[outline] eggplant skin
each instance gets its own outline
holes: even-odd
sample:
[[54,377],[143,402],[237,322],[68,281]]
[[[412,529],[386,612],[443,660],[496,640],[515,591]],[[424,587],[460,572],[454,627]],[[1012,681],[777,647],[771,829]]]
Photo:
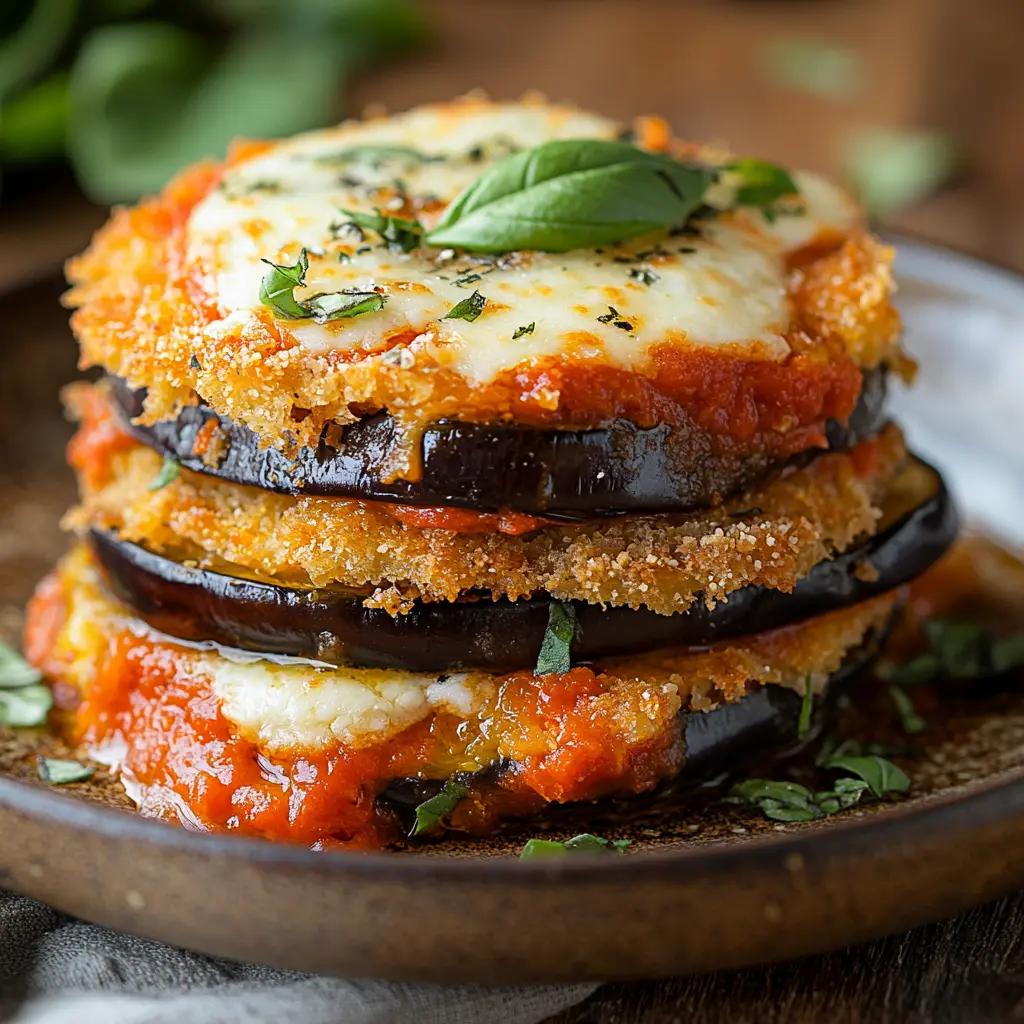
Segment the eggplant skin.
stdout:
[[[761,453],[726,456],[715,452],[707,432],[661,425],[646,429],[618,419],[605,428],[567,431],[445,421],[427,426],[422,435],[422,479],[384,481],[380,473],[400,439],[394,419],[382,412],[345,427],[336,448],[322,439],[316,448],[301,448],[294,459],[260,445],[255,433],[202,405],[185,406],[176,419],[144,427],[130,422],[141,413],[146,392],[131,390],[121,379],[111,378],[113,401],[136,438],[195,472],[283,494],[355,498],[436,507],[461,507],[483,512],[513,511],[568,518],[629,513],[688,512],[707,507],[768,480],[789,464],[805,462],[822,451],[819,447],[791,458],[773,458]],[[883,366],[866,372],[857,406],[846,424],[829,420],[826,431],[829,449],[846,449],[876,433],[883,423],[888,371]],[[211,420],[217,420],[224,442],[220,461],[213,465],[193,451],[198,433]]]
[[[847,654],[841,666],[828,679],[821,693],[815,697],[811,731],[804,738],[797,735],[803,697],[792,689],[772,683],[754,688],[739,701],[721,704],[710,712],[683,711],[679,716],[686,756],[679,771],[661,784],[654,793],[614,796],[599,804],[558,806],[557,813],[572,817],[579,813],[586,819],[613,819],[662,803],[673,804],[699,784],[736,774],[750,761],[770,755],[781,758],[795,755],[812,743],[833,715],[838,698],[872,670],[886,629],[881,631]],[[404,778],[393,779],[376,799],[381,809],[395,816],[403,832],[409,835],[415,822],[415,807],[440,792],[446,780]],[[514,763],[499,763],[474,774],[460,773],[456,781],[479,790],[485,801],[488,789],[500,787],[502,778],[515,772]],[[557,825],[545,815],[545,824]],[[576,823],[582,831],[587,821]]]
[[[184,565],[97,529],[89,537],[95,556],[112,592],[150,625],[168,635],[191,641],[210,641],[255,652],[316,658],[327,663],[433,672],[466,668],[511,671],[534,665],[547,627],[551,597],[544,596],[518,601],[481,597],[453,602],[417,602],[409,613],[393,617],[381,608],[364,608],[365,591],[338,589],[316,590],[291,588]],[[930,490],[915,506],[861,545],[817,566],[788,593],[753,585],[736,591],[710,609],[699,599],[687,613],[664,616],[645,608],[609,607],[574,601],[577,625],[571,652],[576,663],[670,646],[700,646],[790,625],[885,594],[917,577],[945,552],[956,537],[959,518],[939,473],[926,466]]]

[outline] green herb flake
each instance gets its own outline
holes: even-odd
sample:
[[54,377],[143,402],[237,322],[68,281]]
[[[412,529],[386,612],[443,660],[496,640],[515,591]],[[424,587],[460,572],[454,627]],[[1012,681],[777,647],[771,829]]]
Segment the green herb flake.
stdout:
[[880,798],[888,793],[905,792],[910,788],[911,780],[900,768],[884,758],[876,755],[863,756],[841,755],[833,755],[823,766],[823,768],[846,771],[862,779],[868,786],[875,797]]
[[40,682],[42,678],[42,672],[28,662],[17,652],[6,644],[0,644],[0,689],[16,689],[26,687]]
[[31,727],[45,724],[48,713],[52,706],[52,693],[46,685],[34,684],[22,687],[0,690],[0,725],[16,727]]
[[181,466],[177,459],[165,454],[161,469],[148,486],[148,491],[156,491],[161,489],[177,479],[180,473]]
[[629,277],[644,285],[649,287],[659,280],[659,276],[652,270],[644,268],[634,268],[629,271]]
[[792,822],[815,820],[825,816],[825,812],[818,806],[811,791],[805,787],[793,782],[758,779],[750,779],[734,784],[722,802],[759,807],[768,819]]
[[[378,209],[371,213],[342,209],[341,211],[348,219],[344,224],[355,224],[359,229],[373,231],[378,234],[389,249],[407,253],[419,247],[423,240],[423,226],[418,222],[386,215]],[[334,225],[336,230],[345,225]]]
[[911,697],[903,687],[895,685],[890,685],[889,690],[893,703],[900,718],[903,731],[910,735],[919,734],[927,730],[927,722],[917,711]]
[[632,841],[627,839],[619,840],[610,840],[591,834],[580,834],[564,842],[536,839],[529,839],[520,854],[519,860],[548,859],[559,858],[576,853],[612,853],[623,854]]
[[521,326],[515,329],[512,336],[513,340],[517,340],[524,336],[533,334],[536,326],[536,322],[532,322],[529,324]]
[[887,681],[893,686],[905,688],[941,680],[965,680],[990,677],[1002,674],[1024,665],[1024,633],[1002,637],[995,635],[976,623],[959,620],[931,619],[920,624],[929,649],[902,664],[891,668],[887,674]]
[[87,780],[95,773],[96,768],[73,760],[56,759],[39,756],[37,760],[37,769],[39,777],[42,781],[52,785],[62,785],[80,782]]
[[314,321],[319,324],[342,319],[351,318],[364,313],[378,311],[385,306],[386,296],[373,291],[344,290],[336,293],[319,293],[305,300],[302,304]]
[[450,203],[439,222],[426,237],[428,244],[482,252],[506,252],[525,249],[560,252],[615,243],[684,222],[701,203],[715,172],[703,165],[678,161],[662,154],[650,153],[627,143],[593,139],[554,140],[512,155],[494,164]]
[[811,728],[814,703],[814,696],[811,677],[809,674],[805,680],[805,687],[798,720],[797,735],[799,740],[805,739],[809,733]]
[[741,158],[723,167],[723,171],[731,172],[738,180],[735,197],[736,204],[740,206],[752,206],[761,208],[769,219],[773,219],[775,202],[784,197],[798,194],[798,189],[790,173],[780,166],[754,158]]
[[340,167],[352,164],[360,164],[378,168],[390,162],[400,162],[407,165],[442,162],[447,158],[443,156],[430,156],[410,147],[398,145],[374,144],[367,144],[353,147],[334,153],[316,157],[313,162],[318,165],[329,167]]
[[264,276],[261,282],[259,293],[260,302],[272,309],[276,317],[284,319],[298,319],[307,318],[310,314],[294,299],[294,288],[305,285],[305,278],[309,265],[307,250],[303,248],[296,263],[292,265],[278,265],[267,259],[260,260],[271,268]]
[[768,819],[789,822],[803,822],[821,819],[852,807],[868,792],[879,799],[888,794],[905,792],[910,786],[910,778],[894,764],[877,755],[859,756],[835,752],[821,766],[825,768],[849,772],[858,778],[843,777],[838,779],[831,790],[815,792],[795,782],[754,779],[739,782],[732,787],[722,802],[757,807]]
[[574,606],[568,603],[554,601],[549,604],[548,622],[539,653],[535,669],[536,675],[555,674],[563,674],[569,671],[571,664],[571,647],[575,632],[576,622],[576,615]]
[[484,310],[487,300],[478,291],[474,291],[469,297],[457,303],[442,319],[449,320],[461,320],[471,322],[476,320]]
[[417,806],[415,811],[416,822],[410,834],[416,836],[430,829],[439,823],[444,817],[452,812],[458,804],[469,792],[468,787],[449,777],[440,792]]

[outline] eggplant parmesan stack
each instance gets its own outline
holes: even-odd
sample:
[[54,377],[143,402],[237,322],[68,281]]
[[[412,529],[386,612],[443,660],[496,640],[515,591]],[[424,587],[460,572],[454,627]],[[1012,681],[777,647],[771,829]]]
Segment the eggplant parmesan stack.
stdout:
[[82,499],[66,520],[79,539],[30,605],[25,650],[52,682],[60,726],[89,756],[115,766],[141,810],[199,829],[232,830],[316,845],[387,846],[411,832],[484,831],[558,803],[595,800],[732,770],[753,752],[793,745],[810,702],[866,666],[907,585],[950,545],[956,520],[938,474],[911,456],[883,409],[888,377],[913,371],[900,349],[888,249],[867,232],[852,200],[821,179],[672,138],[661,120],[642,118],[630,128],[566,107],[469,99],[268,143],[239,143],[225,162],[188,169],[158,197],[117,213],[68,271],[82,363],[107,372],[100,384],[70,386],[66,403],[80,427],[68,450]]

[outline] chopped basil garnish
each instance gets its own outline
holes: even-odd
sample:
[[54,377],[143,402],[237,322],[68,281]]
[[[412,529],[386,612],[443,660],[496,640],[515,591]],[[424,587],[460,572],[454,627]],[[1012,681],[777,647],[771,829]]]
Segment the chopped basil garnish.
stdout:
[[274,264],[264,259],[272,269],[264,276],[260,289],[260,301],[274,309],[275,316],[285,319],[311,319],[320,324],[382,309],[386,301],[386,296],[375,292],[355,290],[344,290],[334,293],[318,293],[301,302],[294,299],[294,288],[305,285],[305,275],[309,267],[307,251],[303,248],[297,263],[291,266]]
[[629,331],[633,331],[633,324],[622,316],[613,306],[608,306],[609,313],[597,317],[597,321],[604,324],[611,324],[617,328]]
[[292,265],[278,265],[266,259],[261,260],[271,268],[263,277],[259,292],[259,298],[261,303],[270,307],[279,318],[288,319],[306,319],[310,314],[294,299],[294,289],[305,284],[305,275],[309,266],[307,250],[303,248],[296,263]]
[[161,469],[148,486],[148,491],[156,491],[166,486],[179,477],[181,466],[177,460],[170,456],[165,455]]
[[797,736],[801,741],[809,734],[812,722],[814,699],[811,676],[809,674],[805,680],[805,687],[798,721]]
[[95,767],[71,760],[49,758],[40,756],[37,760],[37,769],[39,777],[42,781],[52,785],[62,785],[84,781],[90,778],[95,772]]
[[47,714],[52,706],[52,693],[46,685],[34,684],[16,688],[0,689],[0,724],[15,727],[29,727],[45,724]]
[[526,335],[532,334],[535,330],[536,324],[534,321],[529,324],[521,326],[515,329],[512,336],[513,340],[516,340]]
[[780,821],[795,822],[817,820],[855,806],[867,792],[879,799],[888,794],[905,792],[910,786],[910,779],[899,767],[876,755],[859,756],[836,753],[823,763],[824,768],[846,771],[860,778],[845,777],[837,779],[831,790],[815,792],[795,782],[754,779],[742,781],[732,787],[722,802],[758,807],[767,818]]
[[927,724],[924,718],[918,713],[910,696],[902,686],[890,685],[889,690],[895,707],[899,715],[904,733],[912,735],[926,731]]
[[335,153],[316,157],[314,162],[320,165],[332,167],[356,163],[377,167],[390,161],[402,161],[408,164],[443,162],[446,158],[442,156],[430,156],[410,147],[396,145],[374,144],[364,144]]
[[0,689],[17,689],[38,683],[42,678],[42,672],[28,662],[17,652],[5,644],[0,644]]
[[659,279],[658,275],[654,271],[644,268],[632,268],[629,273],[630,278],[635,280],[649,287]]
[[848,755],[834,755],[822,766],[827,769],[843,770],[860,777],[870,788],[874,796],[880,798],[889,792],[906,792],[910,787],[910,779],[903,770],[885,758],[875,755],[860,756]]
[[535,671],[536,675],[553,674],[563,674],[569,671],[571,664],[570,652],[575,630],[576,618],[574,605],[553,601],[549,605],[548,623],[539,653]]
[[592,834],[581,834],[564,842],[534,839],[529,839],[520,854],[520,860],[538,859],[563,857],[568,854],[584,852],[602,852],[623,854],[632,841],[627,839],[621,840],[608,840]]
[[0,644],[0,725],[17,726],[35,726],[43,724],[52,705],[52,695],[48,687],[41,684],[42,672],[23,658],[20,654],[5,644]]
[[468,787],[454,780],[449,778],[440,792],[417,806],[415,812],[417,820],[410,835],[415,836],[433,827],[445,816],[451,813],[457,805],[469,792]]
[[385,215],[379,209],[369,213],[342,209],[342,213],[348,218],[348,222],[363,230],[370,230],[376,232],[390,249],[403,252],[409,252],[418,247],[423,241],[423,227],[419,222]]
[[931,619],[921,622],[921,628],[930,648],[905,663],[890,670],[887,681],[894,686],[907,687],[942,679],[972,679],[999,675],[1024,665],[1024,634],[997,636],[977,624],[958,620]]
[[354,317],[363,313],[382,310],[386,298],[380,293],[355,290],[333,293],[319,293],[304,301],[303,305],[315,321],[320,324],[335,320]]
[[725,166],[723,170],[737,174],[740,180],[736,193],[735,201],[738,206],[759,206],[770,220],[774,218],[774,204],[783,197],[798,194],[798,188],[789,173],[782,167],[754,158],[741,158]]
[[442,319],[449,320],[462,320],[471,322],[476,320],[484,310],[487,300],[478,291],[474,291],[469,297],[456,304]]
[[605,140],[579,139],[551,141],[500,160],[454,199],[426,240],[429,244],[486,252],[505,252],[524,248],[559,252],[617,242],[683,222],[699,205],[716,172],[702,165],[681,162],[661,154],[650,153],[626,143]]

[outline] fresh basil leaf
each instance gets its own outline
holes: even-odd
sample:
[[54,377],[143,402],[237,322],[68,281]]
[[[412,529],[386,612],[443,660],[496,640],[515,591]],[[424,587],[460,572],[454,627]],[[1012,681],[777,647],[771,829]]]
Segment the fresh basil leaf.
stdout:
[[19,93],[3,104],[0,120],[0,155],[7,164],[27,164],[45,161],[59,156],[64,151],[69,105],[67,72],[59,71]]
[[740,179],[735,198],[736,205],[762,207],[766,212],[781,198],[798,193],[798,189],[789,172],[780,166],[754,158],[741,158],[724,166],[723,170],[734,173]]
[[627,839],[623,840],[608,840],[592,834],[581,834],[563,842],[535,839],[529,839],[520,854],[520,860],[559,858],[571,853],[588,852],[603,852],[623,854],[632,841]]
[[811,676],[809,674],[805,680],[805,687],[798,720],[797,735],[799,740],[803,740],[810,732],[812,722],[814,699]]
[[419,222],[384,215],[379,209],[371,213],[342,209],[341,212],[348,218],[348,222],[356,225],[361,229],[373,231],[380,235],[388,247],[396,251],[409,252],[421,245],[423,240],[423,227]]
[[79,0],[36,0],[21,9],[30,11],[16,30],[0,42],[0,102],[6,104],[9,96],[16,90],[39,78],[59,55],[75,22]]
[[462,320],[470,322],[475,321],[482,313],[486,305],[486,299],[478,291],[474,291],[470,296],[454,305],[442,319],[449,320]]
[[92,27],[84,33],[72,66],[68,134],[69,153],[80,182],[93,200],[105,203],[126,201],[160,189],[180,167],[223,151],[232,138],[266,138],[283,136],[330,122],[345,79],[358,59],[350,39],[336,31],[309,31],[297,9],[323,5],[292,5],[287,18],[248,18],[227,36],[218,25],[220,45],[190,17],[188,29],[156,19]]
[[549,605],[548,623],[538,656],[535,672],[538,675],[551,674],[563,674],[569,671],[571,666],[571,646],[575,632],[576,616],[574,605],[553,601]]
[[734,784],[721,802],[733,804],[740,804],[758,807],[770,819],[784,821],[805,821],[814,820],[823,816],[813,799],[813,794],[805,787],[796,783],[761,779],[749,779]]
[[531,322],[530,324],[521,326],[515,329],[512,336],[513,340],[517,340],[522,337],[533,333],[536,326],[536,322]]
[[953,620],[932,619],[922,622],[921,628],[933,651],[941,661],[944,674],[952,678],[974,678],[985,674],[990,666],[988,654],[993,637],[981,626],[972,622]]
[[715,172],[708,167],[676,161],[664,155],[649,153],[625,143],[603,140],[579,139],[548,142],[500,160],[454,199],[426,240],[431,245],[486,252],[532,249],[558,252],[621,241],[683,222],[699,206]]
[[37,760],[37,769],[39,777],[42,781],[52,785],[62,785],[84,781],[90,778],[96,771],[95,767],[71,760],[49,758],[40,756]]
[[310,314],[294,297],[294,288],[304,286],[309,264],[307,251],[303,247],[295,264],[289,265],[278,265],[267,259],[262,259],[271,269],[265,273],[260,285],[259,296],[260,302],[273,310],[275,316],[284,319],[299,319],[308,318]]
[[874,796],[879,797],[892,792],[906,792],[911,784],[909,777],[898,766],[879,756],[859,756],[841,755],[834,756],[824,764],[824,768],[846,771],[864,780]]
[[815,802],[825,815],[831,815],[850,808],[858,803],[863,795],[869,788],[867,783],[860,779],[842,778],[837,781],[833,790],[815,794]]
[[427,155],[413,148],[399,145],[366,144],[349,148],[334,154],[327,154],[316,158],[314,162],[320,165],[333,167],[354,164],[367,164],[376,168],[391,161],[401,161],[408,164],[443,162],[447,157]]
[[44,724],[48,713],[52,706],[52,693],[46,685],[36,684],[13,689],[0,689],[0,725],[16,727],[30,727]]
[[1024,665],[1024,634],[1000,637],[995,635],[976,623],[958,620],[931,619],[921,622],[921,629],[930,648],[903,664],[893,667],[888,674],[888,680],[891,685],[903,688],[944,679],[957,680],[981,678],[998,675]]
[[452,812],[457,805],[469,792],[468,787],[449,777],[440,792],[417,806],[415,813],[416,817],[416,822],[411,834],[415,836],[433,827],[444,817]]
[[896,685],[890,685],[889,690],[894,704],[899,715],[904,733],[912,735],[924,732],[927,728],[927,724],[924,718],[918,713],[910,696],[903,687]]
[[0,689],[15,689],[39,683],[43,675],[40,670],[25,660],[17,651],[5,644],[0,644]]
[[179,477],[181,467],[179,462],[171,456],[164,456],[163,463],[159,472],[156,477],[152,480],[148,487],[148,491],[156,491],[166,486]]
[[387,297],[379,293],[353,290],[333,293],[320,293],[303,301],[301,305],[315,321],[320,324],[340,319],[351,318],[364,313],[382,310]]
[[875,755],[883,757],[912,757],[919,756],[924,752],[923,748],[891,743],[853,739],[847,739],[837,744],[833,741],[824,743],[821,750],[815,760],[815,764],[821,767],[834,757],[845,756],[862,756]]

